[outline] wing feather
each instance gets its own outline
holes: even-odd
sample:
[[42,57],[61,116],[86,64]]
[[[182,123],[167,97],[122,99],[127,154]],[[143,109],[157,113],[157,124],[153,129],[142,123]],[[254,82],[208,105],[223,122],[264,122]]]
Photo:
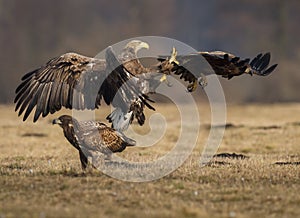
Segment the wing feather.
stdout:
[[107,105],[111,103],[115,107],[120,107],[124,113],[127,113],[130,106],[132,102],[138,99],[142,99],[140,100],[151,109],[152,108],[148,102],[149,100],[141,91],[135,80],[133,75],[128,71],[125,68],[119,61],[116,57],[111,47],[108,47],[106,51],[106,57],[108,70],[108,74],[100,89],[101,97],[102,95]]
[[43,86],[39,86],[37,89],[36,94],[32,97],[34,98],[28,98],[29,102],[30,102],[28,106],[27,105],[29,103],[24,102],[21,109],[20,108],[19,116],[21,111],[22,114],[22,108],[25,108],[23,109],[24,111],[26,106],[27,106],[27,108],[24,115],[23,120],[24,121],[26,120],[33,109],[37,104],[39,97],[43,89]]
[[[90,84],[86,84],[90,76],[94,76],[96,74],[101,74],[95,78],[100,78],[104,77],[105,63],[97,59],[91,58],[74,53],[67,53],[63,55],[52,59],[43,66],[23,76],[22,81],[16,90],[16,96],[14,100],[16,104],[15,110],[19,112],[19,117],[26,110],[23,119],[25,121],[35,107],[34,123],[42,113],[45,117],[48,113],[53,113],[59,110],[63,107],[80,109],[89,108],[95,108],[95,98],[92,106],[90,105],[91,101],[90,97],[84,88]],[[73,105],[73,98],[78,96],[73,96],[75,87],[78,91],[80,99],[79,105]],[[97,72],[93,72],[91,67],[91,66],[97,65]],[[83,87],[77,87],[80,80],[84,84]],[[95,92],[98,93],[99,87]]]
[[[18,102],[16,106],[16,111],[20,106],[19,112],[19,116],[21,115],[26,108],[27,106],[30,102],[32,98],[33,93],[37,92],[37,91],[39,88],[40,87],[36,84],[32,84],[32,88],[27,90],[26,91],[22,97]],[[36,97],[38,97],[37,95]]]
[[48,84],[47,85],[47,91],[45,99],[44,97],[45,104],[44,102],[43,106],[42,110],[43,108],[42,117],[43,117],[47,116],[50,112],[49,108],[48,104],[49,106],[51,92],[52,92],[53,85],[54,84],[50,83]]
[[[179,75],[179,78],[190,83],[188,86],[188,91],[194,91],[196,86],[197,82],[202,80],[201,72],[198,70],[200,62],[199,57],[203,56],[216,74],[229,79],[244,74],[254,74],[258,75],[263,76],[269,75],[277,67],[277,63],[269,67],[270,60],[271,56],[270,53],[263,54],[259,54],[254,58],[251,61],[250,58],[242,59],[239,57],[229,53],[221,51],[214,51],[210,52],[204,51],[199,52],[186,55],[176,56],[177,63],[172,62],[173,67],[170,71],[176,75]],[[171,57],[162,56],[156,59],[160,62],[160,67]],[[193,73],[191,70],[189,69],[193,69]],[[198,68],[196,70],[193,68]]]
[[116,107],[120,107],[126,113],[133,101],[139,99],[152,110],[154,108],[146,101],[150,101],[148,97],[144,96],[139,89],[139,87],[133,79],[129,79],[134,76],[128,72],[115,56],[111,48],[106,49],[106,60],[91,58],[74,53],[67,53],[61,56],[52,59],[41,67],[23,76],[22,81],[16,90],[16,96],[14,100],[16,104],[15,109],[20,117],[25,110],[23,120],[25,121],[33,110],[35,109],[33,122],[37,121],[41,114],[44,117],[50,113],[54,113],[64,107],[68,109],[95,109],[101,104],[100,100],[103,98],[107,105],[111,104]]
[[[36,109],[34,115],[34,123],[44,111],[44,106],[46,106],[47,96],[49,89],[49,85],[51,85],[51,83],[46,83],[43,87],[42,85],[41,95],[40,93],[39,99],[36,105]],[[45,112],[48,113],[48,111]]]

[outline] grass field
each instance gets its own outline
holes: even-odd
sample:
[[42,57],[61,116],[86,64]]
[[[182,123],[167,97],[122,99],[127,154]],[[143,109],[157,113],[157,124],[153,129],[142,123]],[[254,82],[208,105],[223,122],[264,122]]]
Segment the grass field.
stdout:
[[[210,116],[209,107],[205,105],[199,107],[201,122],[199,137],[195,148],[190,156],[181,167],[163,178],[150,182],[140,183],[126,182],[114,179],[94,170],[83,173],[81,169],[77,151],[66,141],[60,128],[50,124],[52,119],[57,118],[58,114],[52,115],[33,124],[31,120],[24,122],[15,114],[12,106],[0,106],[1,113],[0,126],[0,217],[36,217],[40,218],[59,217],[219,217],[299,217],[300,213],[300,142],[300,104],[274,104],[270,105],[228,105],[227,126],[223,140],[218,152],[239,153],[249,156],[246,160],[223,158],[214,159],[208,166],[199,168],[199,160],[203,145],[209,132]],[[139,147],[127,149],[119,155],[130,160],[141,161],[152,160],[163,155],[170,150],[178,138],[179,127],[178,112],[175,107],[171,105],[161,104],[156,107],[158,111],[163,113],[169,125],[165,135],[160,141],[158,145],[148,148]],[[148,126],[142,129],[134,125],[135,130],[145,133],[150,130]],[[107,111],[102,110],[99,115],[103,118]],[[60,114],[71,112],[63,110]],[[286,164],[274,164],[280,162]]]

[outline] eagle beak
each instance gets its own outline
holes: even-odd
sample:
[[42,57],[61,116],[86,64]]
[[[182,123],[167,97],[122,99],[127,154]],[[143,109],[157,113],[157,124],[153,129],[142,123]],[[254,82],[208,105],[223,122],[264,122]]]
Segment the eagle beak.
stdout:
[[140,47],[141,48],[149,49],[150,48],[148,43],[144,42],[141,42]]
[[55,124],[62,125],[62,124],[61,120],[57,119],[54,119],[52,122],[53,126]]

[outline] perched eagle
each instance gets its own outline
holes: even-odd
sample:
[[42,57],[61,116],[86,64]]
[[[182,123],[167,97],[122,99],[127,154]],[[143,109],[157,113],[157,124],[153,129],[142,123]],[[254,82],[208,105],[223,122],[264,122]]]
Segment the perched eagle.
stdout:
[[[117,152],[121,152],[128,146],[133,146],[137,143],[133,140],[128,138],[121,133],[105,125],[104,123],[92,121],[78,121],[74,118],[68,115],[61,115],[58,119],[54,119],[52,124],[57,124],[63,129],[64,135],[69,142],[79,151],[80,161],[81,161],[82,169],[86,169],[88,162],[89,155],[92,159],[92,163],[97,162],[97,157],[101,154],[105,155],[106,159],[109,159],[111,154]],[[95,164],[92,165],[95,166]]]
[[[252,75],[255,74],[261,76],[266,76],[273,72],[277,65],[277,63],[269,67],[270,60],[271,56],[270,53],[263,54],[259,54],[254,58],[251,61],[250,58],[242,59],[239,57],[229,53],[221,51],[214,51],[210,52],[204,51],[192,54],[179,56],[177,58],[176,56],[177,62],[173,62],[173,69],[170,71],[176,75],[180,75],[180,79],[184,79],[184,80],[189,82],[188,91],[193,92],[196,88],[198,84],[202,85],[206,85],[204,79],[205,74],[197,75],[193,74],[189,69],[195,67],[200,63],[199,59],[202,55],[210,65],[216,74],[228,79],[230,79],[235,76],[238,76],[244,74],[248,74]],[[163,57],[158,59],[160,62],[165,62],[167,58]]]

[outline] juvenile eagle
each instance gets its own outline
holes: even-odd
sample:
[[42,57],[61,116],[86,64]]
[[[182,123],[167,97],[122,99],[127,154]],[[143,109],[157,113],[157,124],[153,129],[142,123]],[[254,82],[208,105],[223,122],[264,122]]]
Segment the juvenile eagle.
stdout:
[[79,151],[79,153],[82,169],[86,169],[88,162],[88,156],[92,157],[92,162],[94,163],[99,155],[99,153],[105,155],[106,158],[109,158],[111,154],[117,152],[121,152],[128,146],[134,146],[136,142],[133,140],[128,138],[121,133],[105,125],[104,123],[92,121],[78,121],[74,118],[68,115],[63,115],[56,119],[53,120],[53,124],[57,124],[63,129],[64,135],[69,142]]

